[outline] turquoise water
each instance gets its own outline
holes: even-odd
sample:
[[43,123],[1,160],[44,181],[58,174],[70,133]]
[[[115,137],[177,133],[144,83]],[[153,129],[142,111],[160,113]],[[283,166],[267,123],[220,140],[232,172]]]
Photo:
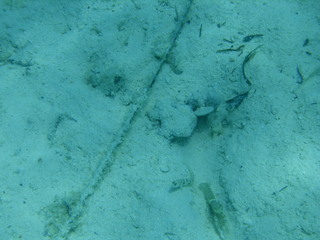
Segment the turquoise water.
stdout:
[[56,1],[0,0],[0,187],[0,239],[96,239],[167,239],[171,240],[186,239],[319,239],[319,167],[320,151],[319,140],[320,66],[319,1],[211,1],[207,0],[159,1],[132,0],[120,1]]

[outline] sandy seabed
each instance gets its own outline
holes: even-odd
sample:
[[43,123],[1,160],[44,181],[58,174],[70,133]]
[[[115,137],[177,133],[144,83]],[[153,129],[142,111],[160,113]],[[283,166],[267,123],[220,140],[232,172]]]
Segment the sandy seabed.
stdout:
[[80,240],[131,239],[183,240],[187,239],[266,240],[274,239],[299,240],[316,240],[320,238],[320,54],[320,2],[316,0],[302,1],[178,0],[70,1],[0,0],[0,15],[0,239],[59,239]]

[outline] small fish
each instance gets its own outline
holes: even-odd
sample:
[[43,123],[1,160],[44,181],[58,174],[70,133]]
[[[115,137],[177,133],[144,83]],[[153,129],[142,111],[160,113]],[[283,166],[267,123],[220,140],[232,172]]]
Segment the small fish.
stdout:
[[249,35],[243,38],[243,42],[248,42],[252,40],[254,38],[259,37],[263,37],[263,34],[252,34],[254,35]]
[[251,60],[252,60],[255,55],[257,51],[257,48],[258,50],[261,46],[261,45],[257,47],[250,52],[245,58],[242,64],[242,70],[243,76],[246,81],[246,82],[250,87],[252,84],[251,82],[246,75],[245,70],[245,65]]
[[299,68],[300,67],[296,67],[297,72],[298,76],[298,78],[296,82],[299,84],[302,84],[304,80],[304,78]]
[[248,95],[249,91],[246,92],[242,94],[240,94],[233,98],[226,101],[227,105],[227,109],[229,112],[234,110],[235,109],[239,107],[242,102]]
[[190,177],[188,178],[183,178],[175,180],[171,183],[171,186],[169,192],[173,192],[180,189],[184,187],[187,187],[192,185],[194,181],[194,176],[192,172],[190,170]]

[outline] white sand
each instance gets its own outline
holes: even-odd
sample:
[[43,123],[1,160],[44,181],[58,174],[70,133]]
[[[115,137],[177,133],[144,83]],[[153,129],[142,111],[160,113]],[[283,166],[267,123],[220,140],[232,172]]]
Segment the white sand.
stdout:
[[[315,240],[320,238],[320,106],[320,2],[316,0],[302,1],[253,1],[193,0],[185,24],[154,83],[150,88],[166,51],[189,3],[189,0],[61,1],[1,0],[0,28],[0,239],[68,239],[72,240],[139,239],[175,240],[196,239],[248,239],[253,240],[288,239],[292,240],[305,239]],[[215,229],[209,207],[199,186],[202,182],[209,184],[218,202],[222,204],[228,230]],[[248,96],[232,112],[226,101],[249,90]],[[245,73],[252,85],[247,84],[242,73],[242,65],[246,56],[259,45],[255,55],[245,66]],[[192,184],[170,192],[172,181],[181,179],[189,180]],[[191,112],[202,107],[214,107],[214,111],[203,117],[197,117]],[[264,34],[247,42],[242,41],[244,37],[253,34]],[[243,44],[242,51],[216,52],[225,49],[236,49]],[[304,81],[299,83],[298,68]]]

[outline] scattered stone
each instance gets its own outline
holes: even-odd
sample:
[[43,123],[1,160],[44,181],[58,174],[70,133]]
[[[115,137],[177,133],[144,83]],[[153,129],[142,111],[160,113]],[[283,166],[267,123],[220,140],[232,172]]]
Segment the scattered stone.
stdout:
[[192,133],[197,123],[197,117],[192,110],[190,106],[182,104],[178,104],[172,101],[168,100],[159,102],[155,105],[153,110],[149,112],[149,117],[154,120],[159,121],[160,125],[159,133],[169,139],[189,137]]

